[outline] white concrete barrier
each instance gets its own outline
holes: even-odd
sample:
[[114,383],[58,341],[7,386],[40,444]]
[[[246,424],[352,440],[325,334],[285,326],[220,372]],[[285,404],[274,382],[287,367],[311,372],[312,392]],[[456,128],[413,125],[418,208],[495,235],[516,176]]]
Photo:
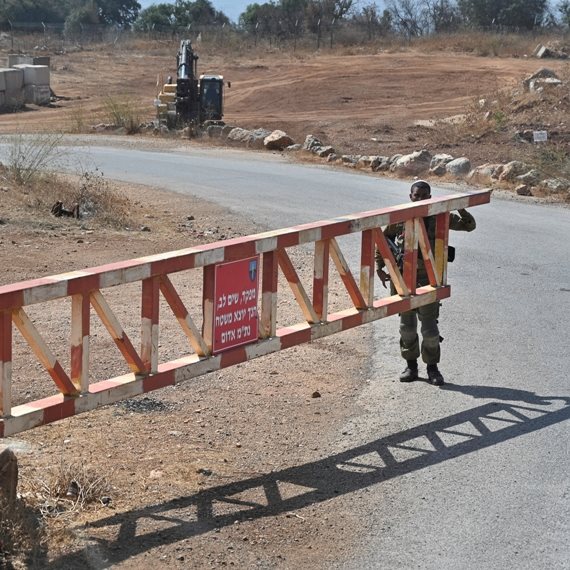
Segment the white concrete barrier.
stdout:
[[5,84],[5,91],[11,91],[22,90],[24,83],[24,74],[23,70],[15,68],[0,68],[0,74],[3,75]]
[[24,75],[24,86],[31,85],[45,85],[49,86],[50,82],[50,71],[49,66],[25,64],[18,64],[13,67],[22,70]]
[[28,103],[38,105],[48,105],[50,102],[50,98],[51,94],[49,85],[26,85],[24,88],[24,95],[25,103]]

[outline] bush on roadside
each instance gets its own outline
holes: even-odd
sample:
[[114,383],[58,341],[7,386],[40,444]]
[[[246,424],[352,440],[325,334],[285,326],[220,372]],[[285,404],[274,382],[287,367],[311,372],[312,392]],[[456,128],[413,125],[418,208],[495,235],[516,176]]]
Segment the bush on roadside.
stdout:
[[137,103],[127,97],[117,98],[108,96],[105,100],[104,106],[107,117],[107,122],[117,128],[121,128],[125,129],[126,134],[134,134],[140,131],[142,121],[140,110]]
[[62,154],[60,145],[62,141],[62,135],[55,133],[35,134],[28,135],[20,134],[10,137],[8,153],[8,158],[4,167],[4,177],[19,186],[25,186],[41,177],[45,172],[54,168]]
[[26,192],[21,194],[21,199],[31,208],[48,212],[56,201],[61,201],[68,210],[78,205],[81,220],[89,219],[101,224],[121,229],[131,225],[131,202],[114,189],[99,170],[90,171],[85,171],[77,177],[68,176],[52,173],[45,173],[26,188]]

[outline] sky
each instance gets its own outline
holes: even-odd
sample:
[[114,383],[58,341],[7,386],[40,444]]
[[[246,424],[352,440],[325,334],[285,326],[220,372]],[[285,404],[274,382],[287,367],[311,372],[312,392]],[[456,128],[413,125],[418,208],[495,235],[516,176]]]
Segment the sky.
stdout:
[[[257,0],[212,0],[212,5],[218,10],[220,10],[226,14],[232,21],[237,22],[239,16],[245,9],[248,5],[257,1],[259,3],[263,3],[263,1]],[[174,3],[174,0],[138,0],[143,9],[153,4],[164,2],[165,3]]]

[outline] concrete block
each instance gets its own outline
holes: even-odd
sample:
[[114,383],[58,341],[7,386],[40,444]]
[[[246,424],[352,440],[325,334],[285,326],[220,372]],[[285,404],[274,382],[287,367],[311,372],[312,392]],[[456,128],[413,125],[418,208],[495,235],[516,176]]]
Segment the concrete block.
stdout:
[[8,54],[7,61],[9,67],[13,67],[19,64],[32,64],[33,62],[31,56],[27,56],[19,54]]
[[8,63],[8,67],[13,67],[19,64],[39,65],[43,65],[50,66],[50,56],[30,56],[18,54],[9,54],[7,58]]
[[32,64],[34,65],[38,65],[50,67],[51,62],[50,57],[51,56],[34,56],[32,59]]
[[22,90],[24,83],[24,73],[22,69],[12,68],[0,68],[0,74],[4,76],[5,90],[9,91]]
[[17,64],[14,69],[21,69],[24,74],[24,85],[50,85],[50,70],[48,66],[25,64]]
[[24,91],[23,87],[16,89],[7,89],[5,92],[5,107],[14,109],[15,108],[21,108],[24,104],[25,100],[24,95]]
[[4,106],[5,108],[5,93],[4,91],[0,91],[0,108],[1,110]]
[[24,88],[25,103],[33,104],[38,105],[48,105],[50,102],[50,95],[51,97],[50,89],[48,85],[26,85]]

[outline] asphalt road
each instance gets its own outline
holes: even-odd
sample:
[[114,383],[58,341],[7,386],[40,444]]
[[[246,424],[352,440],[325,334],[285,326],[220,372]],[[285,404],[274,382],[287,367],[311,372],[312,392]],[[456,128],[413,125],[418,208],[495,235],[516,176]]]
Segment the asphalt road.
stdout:
[[[403,367],[397,349],[397,318],[375,322],[369,362],[362,363],[368,383],[359,400],[360,415],[349,420],[342,433],[329,435],[338,456],[336,510],[359,521],[359,536],[336,565],[340,568],[505,569],[570,568],[568,419],[570,415],[569,363],[570,277],[570,209],[494,197],[491,204],[472,209],[478,224],[476,232],[452,234],[450,241],[457,249],[457,259],[448,271],[453,295],[441,308],[442,370],[448,384],[439,389],[422,382],[401,385],[396,378]],[[77,148],[70,163],[87,168],[97,165],[108,178],[165,187],[218,202],[270,229],[406,202],[409,183],[323,167],[296,165],[277,155],[198,149],[166,152],[105,147]],[[434,195],[446,194],[450,189],[434,188]]]

